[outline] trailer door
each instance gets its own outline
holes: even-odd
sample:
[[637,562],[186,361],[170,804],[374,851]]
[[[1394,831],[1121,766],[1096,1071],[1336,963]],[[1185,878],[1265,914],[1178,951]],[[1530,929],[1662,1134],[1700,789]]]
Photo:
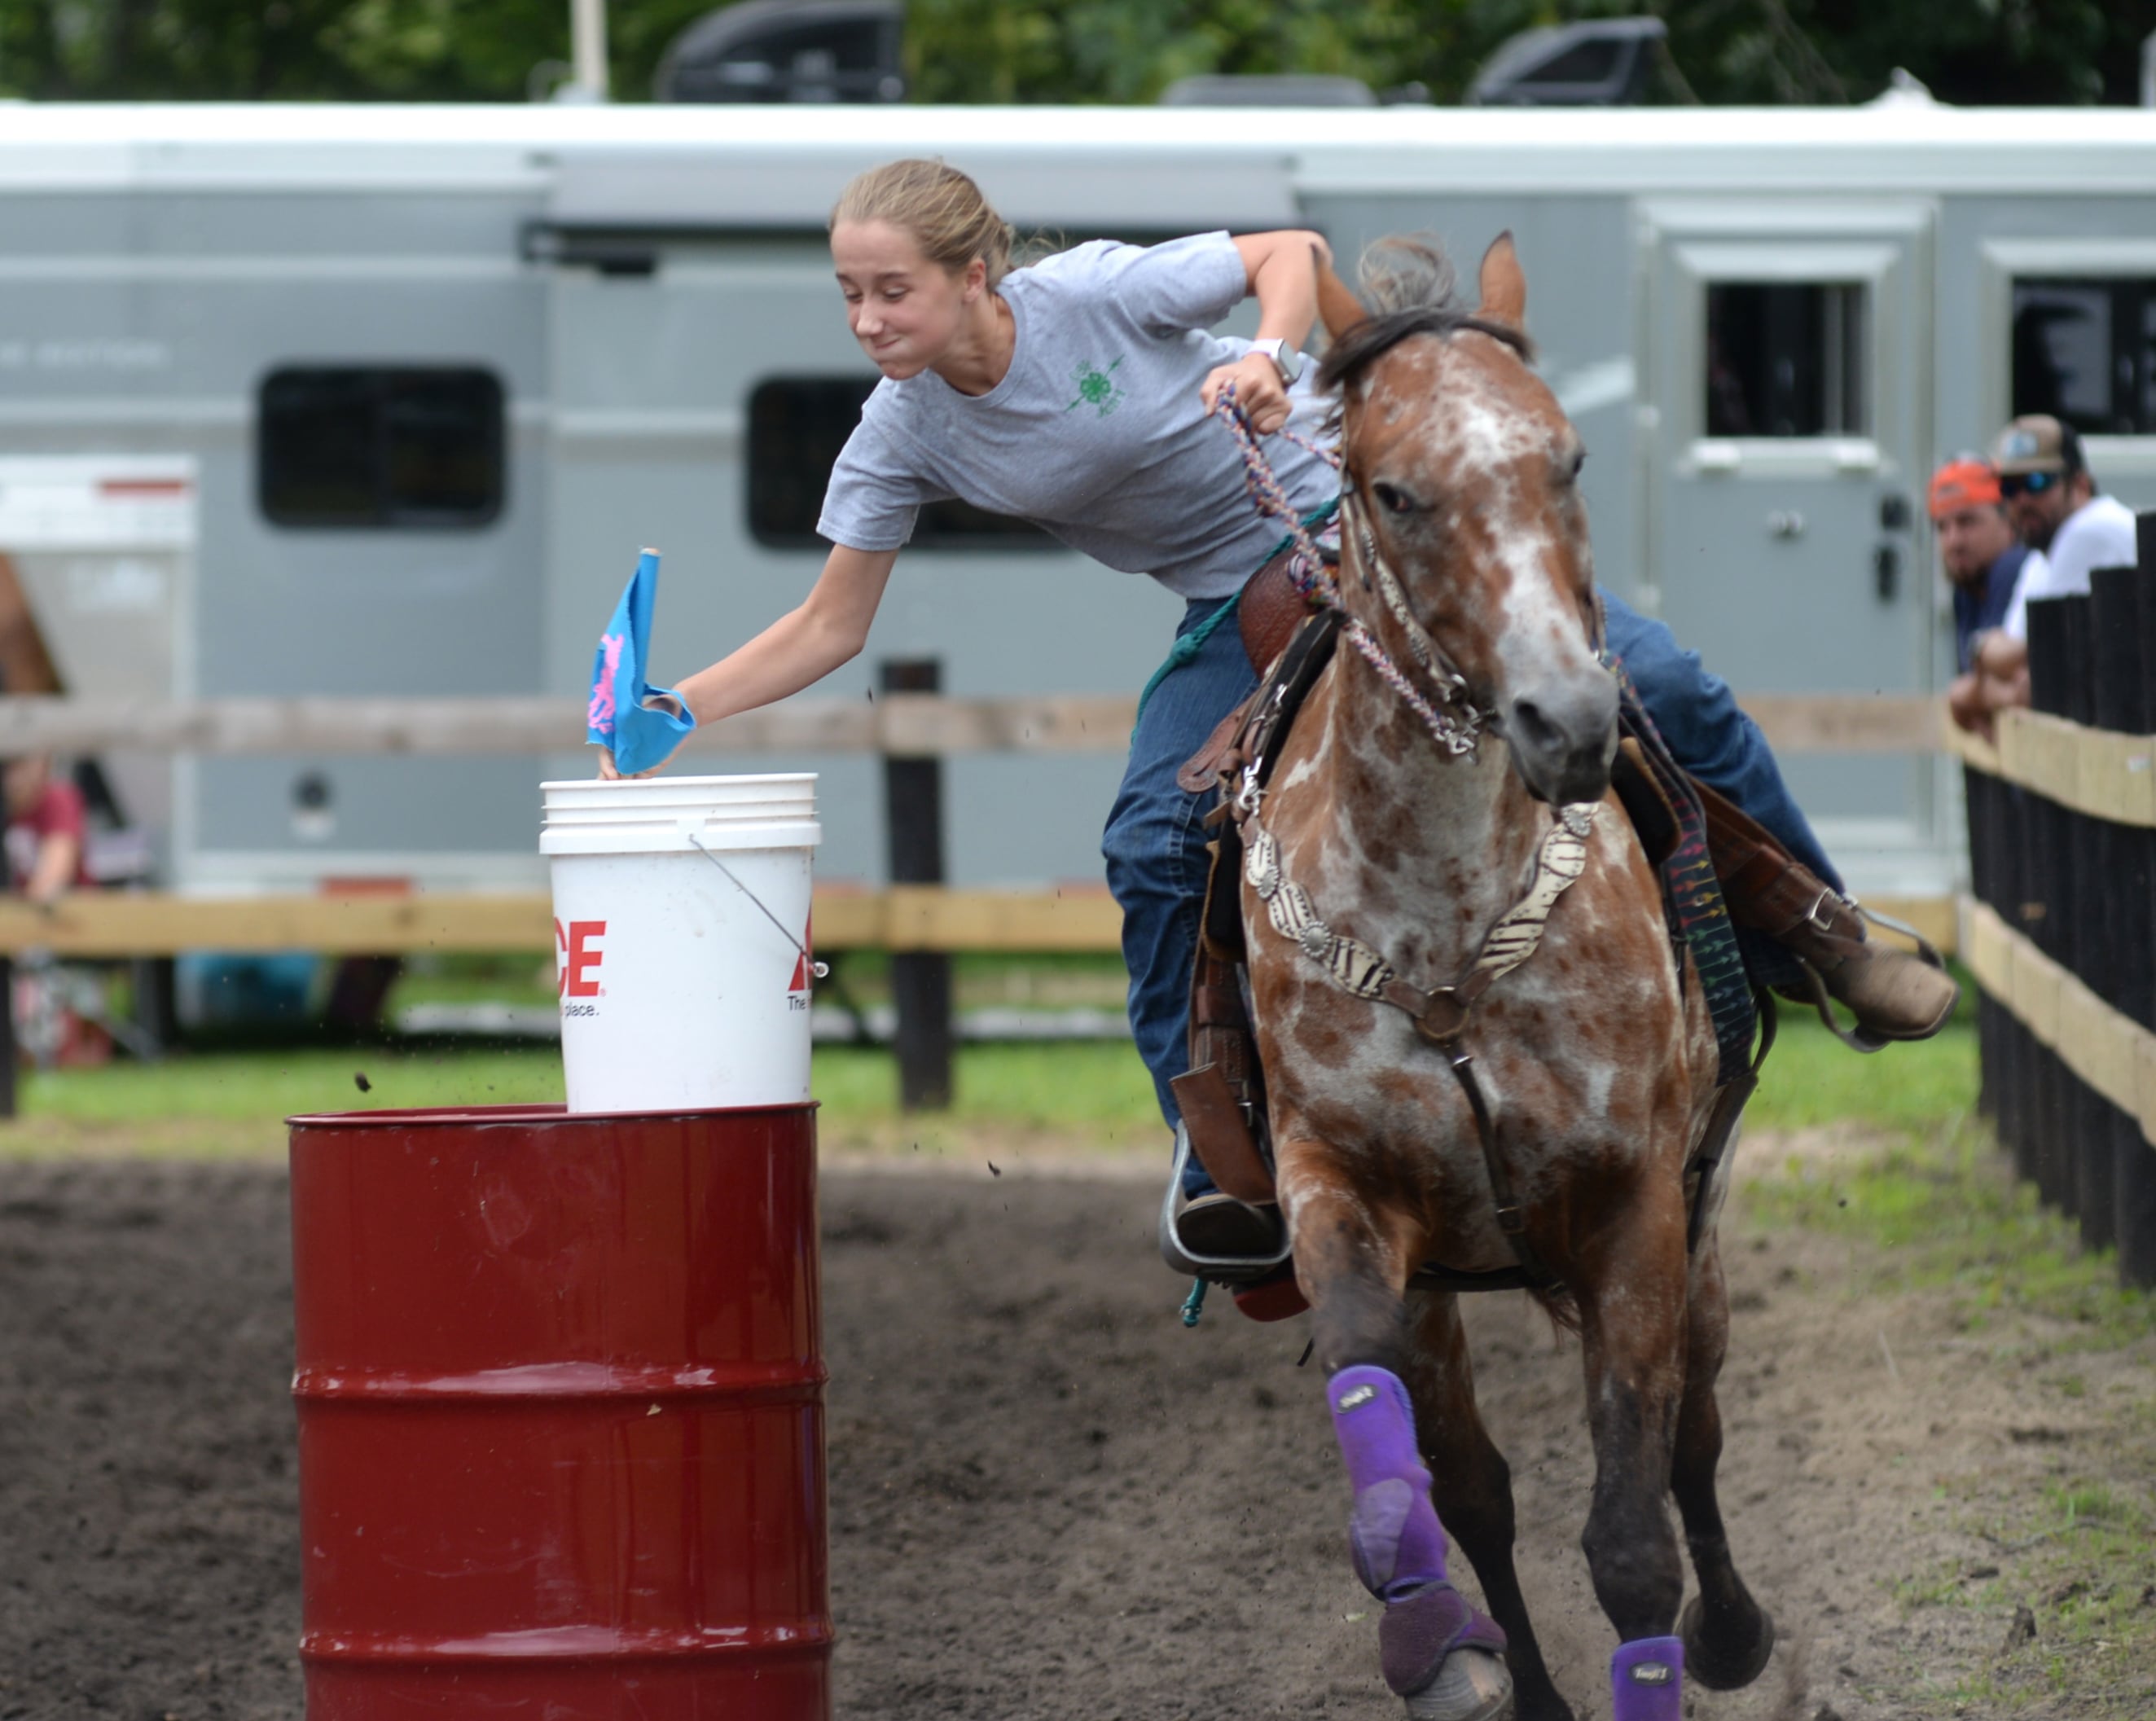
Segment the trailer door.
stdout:
[[[1646,211],[1643,348],[1647,357],[1645,585],[1665,618],[1740,694],[1922,693],[1931,688],[1933,582],[1918,515],[1928,455],[1929,207],[1912,204],[1655,204]],[[1933,895],[1951,885],[1928,755],[1785,755],[1791,785],[1860,892]]]

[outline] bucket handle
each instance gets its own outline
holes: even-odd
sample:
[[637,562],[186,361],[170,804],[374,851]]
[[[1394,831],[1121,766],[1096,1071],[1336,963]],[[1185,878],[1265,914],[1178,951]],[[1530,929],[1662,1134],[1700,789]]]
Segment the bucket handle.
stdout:
[[829,963],[814,959],[807,948],[776,916],[701,840],[688,820],[682,820],[680,828],[692,845],[717,867],[736,886],[793,946],[817,979],[827,978],[829,973]]

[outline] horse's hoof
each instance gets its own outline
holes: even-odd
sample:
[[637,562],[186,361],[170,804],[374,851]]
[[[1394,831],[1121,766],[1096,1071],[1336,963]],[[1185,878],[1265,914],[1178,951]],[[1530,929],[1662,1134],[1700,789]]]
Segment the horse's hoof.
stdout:
[[1469,1604],[1449,1582],[1439,1580],[1389,1605],[1378,1627],[1382,1667],[1388,1686],[1404,1700],[1409,1721],[1510,1721],[1514,1713],[1512,1681],[1504,1658],[1506,1636],[1496,1623]]
[[1685,1673],[1700,1685],[1714,1691],[1732,1691],[1745,1688],[1758,1677],[1767,1666],[1776,1640],[1773,1620],[1764,1609],[1758,1610],[1758,1630],[1749,1655],[1727,1657],[1709,1647],[1703,1635],[1704,1600],[1697,1595],[1685,1605],[1678,1630],[1683,1644]]
[[1432,1682],[1404,1698],[1408,1721],[1512,1721],[1515,1709],[1512,1678],[1502,1656],[1484,1649],[1463,1647],[1449,1654]]

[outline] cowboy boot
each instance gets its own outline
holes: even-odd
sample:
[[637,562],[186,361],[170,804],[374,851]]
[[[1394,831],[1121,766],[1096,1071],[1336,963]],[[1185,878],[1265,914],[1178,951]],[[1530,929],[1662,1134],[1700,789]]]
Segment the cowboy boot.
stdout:
[[[1817,1007],[1830,1029],[1858,1051],[1875,1051],[1887,1041],[1922,1040],[1938,1032],[1954,1008],[1959,992],[1935,949],[1911,928],[1865,911],[1799,862],[1761,826],[1712,790],[1695,782],[1707,820],[1709,848],[1732,919],[1769,936],[1799,960],[1806,973],[1810,995],[1791,994]],[[1870,942],[1866,935],[1867,918],[1905,933],[1919,946],[1915,953]],[[1841,1002],[1856,1018],[1856,1031],[1845,1034],[1834,1021],[1826,1007],[1829,997]]]

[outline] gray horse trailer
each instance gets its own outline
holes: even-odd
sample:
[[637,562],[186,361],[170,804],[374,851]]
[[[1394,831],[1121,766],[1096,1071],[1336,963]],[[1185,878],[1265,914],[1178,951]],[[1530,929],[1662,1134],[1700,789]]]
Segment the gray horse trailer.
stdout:
[[[665,552],[654,666],[667,677],[711,661],[801,598],[821,565],[814,527],[825,468],[873,375],[848,335],[822,238],[825,212],[850,173],[893,156],[937,154],[968,169],[1021,229],[1143,240],[1195,229],[1316,226],[1346,259],[1378,234],[1428,230],[1445,239],[1466,274],[1500,229],[1517,236],[1544,373],[1582,429],[1600,578],[1670,623],[1742,691],[1925,694],[1943,686],[1952,645],[1922,497],[1934,460],[1983,442],[2014,410],[2059,410],[2084,429],[2097,475],[2131,503],[2156,504],[2156,115],[2128,110],[1963,111],[1917,103],[1843,110],[1255,110],[859,107],[0,107],[0,541],[70,691],[203,696],[581,695],[594,640],[642,544]],[[537,780],[590,765],[562,758],[212,758],[113,761],[123,800],[162,832],[167,878],[190,890],[290,887],[358,875],[466,886],[534,882]],[[1165,651],[1176,601],[993,518],[954,508],[927,518],[886,598],[867,656],[821,691],[865,697],[880,657],[937,655],[957,695],[1134,691]],[[955,759],[947,792],[953,878],[986,884],[1097,878],[1096,837],[1121,763],[1106,754]],[[1958,866],[1952,773],[1928,755],[1791,758],[1794,785],[1859,890],[1905,896],[1949,889]],[[826,877],[880,875],[874,763],[855,756],[756,758],[739,768],[822,771]]]

